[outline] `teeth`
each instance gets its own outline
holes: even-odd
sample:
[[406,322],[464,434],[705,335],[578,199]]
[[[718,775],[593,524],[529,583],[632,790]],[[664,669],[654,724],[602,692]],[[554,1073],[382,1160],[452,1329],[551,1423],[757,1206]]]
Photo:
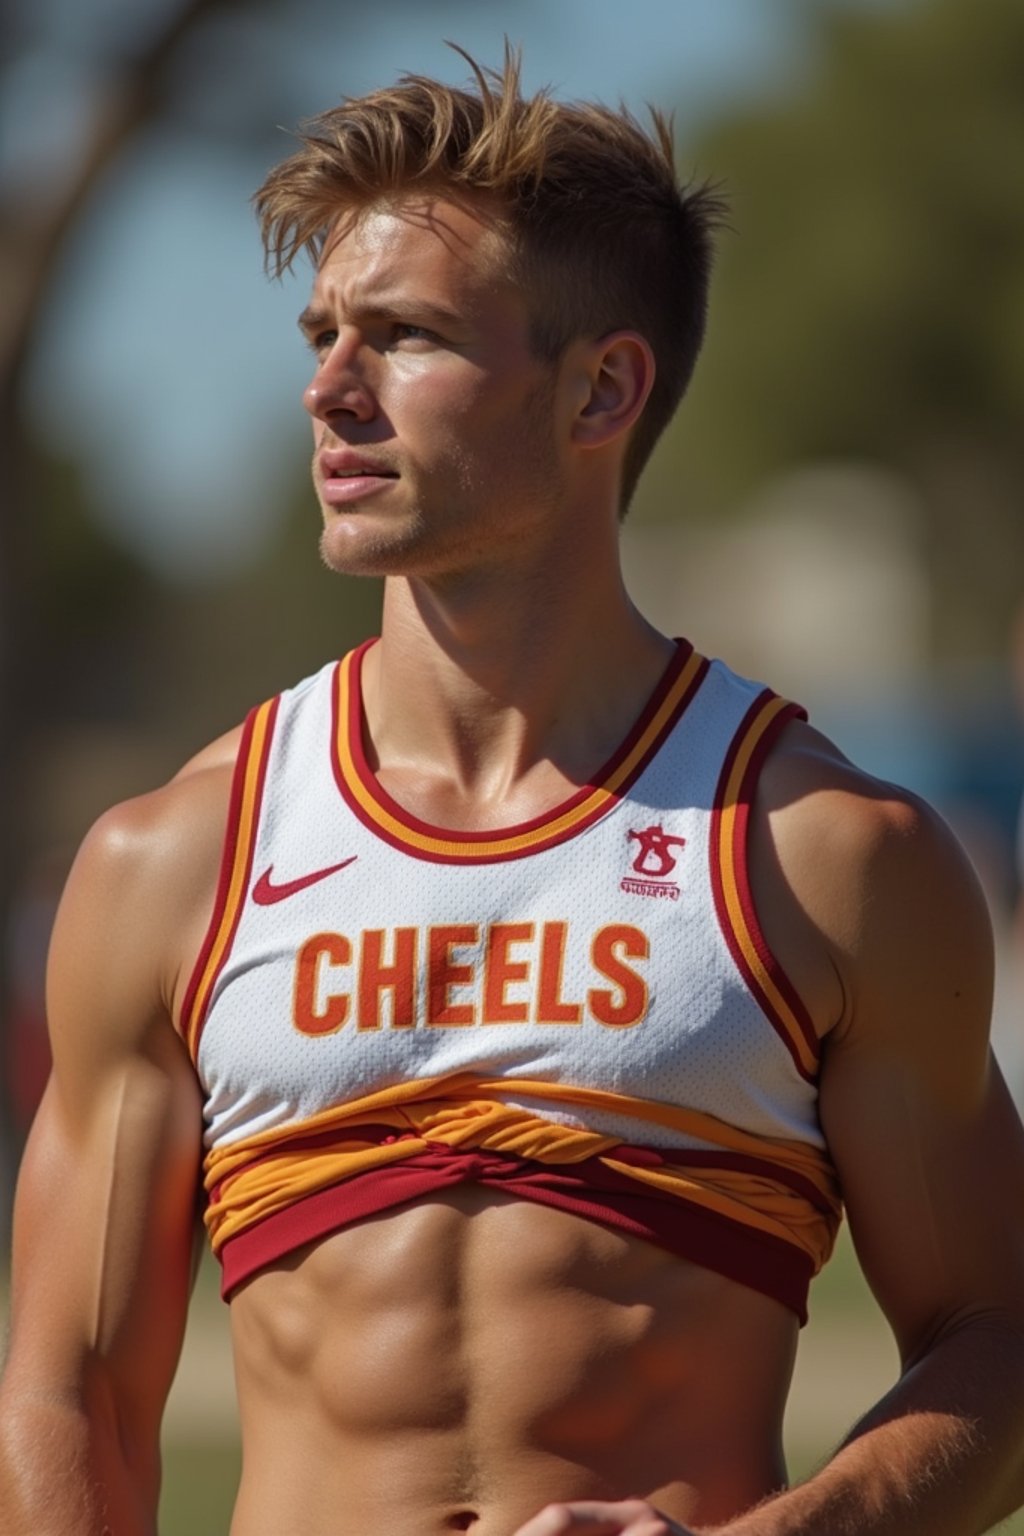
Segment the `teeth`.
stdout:
[[385,471],[381,469],[369,468],[362,468],[358,469],[335,469],[329,471],[328,478],[355,478],[360,477],[387,478],[394,477],[392,472]]

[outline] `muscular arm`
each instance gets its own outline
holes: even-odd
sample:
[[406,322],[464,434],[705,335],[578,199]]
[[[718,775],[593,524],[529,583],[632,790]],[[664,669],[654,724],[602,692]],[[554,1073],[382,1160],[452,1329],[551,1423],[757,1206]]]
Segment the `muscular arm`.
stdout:
[[[762,818],[762,874],[757,895],[774,946],[781,954],[793,932],[826,960],[804,978],[836,1011],[825,1044],[821,1086],[821,1117],[843,1187],[854,1241],[870,1284],[894,1331],[903,1363],[899,1380],[816,1476],[717,1529],[724,1536],[977,1536],[1024,1502],[1024,1135],[988,1046],[992,959],[985,904],[962,852],[938,818],[908,797],[868,781],[797,731],[797,748],[771,765],[764,792],[772,813]],[[609,1506],[546,1509],[518,1536],[552,1536],[569,1529],[591,1536],[652,1536],[678,1529],[638,1504],[613,1523]],[[771,919],[763,898],[775,894],[800,917],[794,929],[784,911]]]
[[15,1213],[11,1340],[0,1395],[0,1527],[11,1536],[140,1536],[154,1531],[159,1484],[159,1424],[180,1349],[191,1282],[201,1131],[200,1102],[192,1068],[167,1015],[184,934],[211,878],[220,787],[176,784],[109,814],[87,838],[70,878],[55,928],[47,986],[54,1069],[22,1163]]
[[844,1014],[826,1042],[821,1091],[821,1116],[844,1190],[852,1233],[867,1278],[894,1331],[903,1366],[898,1384],[856,1427],[842,1448],[815,1478],[727,1528],[737,1536],[868,1536],[966,1536],[989,1529],[1024,1500],[1024,1153],[1020,1125],[988,1046],[992,962],[989,927],[982,896],[958,846],[934,814],[901,797],[867,797],[841,787],[824,797],[820,809],[841,821],[849,879],[833,898],[810,896],[806,904],[820,920],[845,992]]

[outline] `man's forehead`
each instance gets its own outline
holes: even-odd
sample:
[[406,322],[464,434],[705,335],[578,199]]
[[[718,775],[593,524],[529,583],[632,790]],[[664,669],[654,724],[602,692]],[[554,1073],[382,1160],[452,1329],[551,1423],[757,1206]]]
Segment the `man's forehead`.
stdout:
[[444,285],[491,285],[507,268],[507,245],[498,222],[484,209],[477,209],[439,197],[419,196],[372,204],[369,208],[340,216],[327,238],[314,283],[314,295],[340,284],[360,298],[381,288],[390,289],[422,276]]

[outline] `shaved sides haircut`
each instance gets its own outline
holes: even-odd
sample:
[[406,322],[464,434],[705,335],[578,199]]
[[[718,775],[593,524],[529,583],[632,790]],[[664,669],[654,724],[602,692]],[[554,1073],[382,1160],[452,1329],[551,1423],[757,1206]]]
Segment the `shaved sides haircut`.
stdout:
[[654,445],[677,408],[691,376],[704,334],[714,233],[726,214],[722,198],[712,186],[681,184],[675,168],[671,120],[652,108],[649,131],[627,109],[556,101],[546,89],[524,98],[519,54],[507,44],[502,70],[484,69],[459,48],[475,76],[475,89],[459,89],[419,75],[404,75],[394,86],[348,100],[302,125],[299,150],[271,172],[255,196],[269,270],[280,276],[304,249],[317,264],[334,224],[382,202],[416,194],[438,195],[490,210],[508,245],[511,277],[522,287],[529,309],[531,343],[538,357],[554,365],[571,342],[624,329],[639,331],[651,347],[656,366],[655,384],[626,452],[622,498],[624,510]]

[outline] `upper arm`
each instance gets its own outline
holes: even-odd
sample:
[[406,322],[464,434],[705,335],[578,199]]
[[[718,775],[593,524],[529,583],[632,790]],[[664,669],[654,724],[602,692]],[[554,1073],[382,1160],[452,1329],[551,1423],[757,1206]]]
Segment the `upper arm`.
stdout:
[[943,1330],[971,1316],[998,1315],[1024,1326],[1024,1143],[1018,1117],[989,1048],[993,958],[989,918],[979,885],[958,843],[936,815],[908,797],[892,794],[841,797],[835,809],[849,821],[843,840],[846,867],[833,870],[838,896],[825,921],[844,998],[843,1016],[824,1041],[820,1104],[822,1123],[842,1187],[858,1256],[907,1360]]
[[166,1000],[176,961],[169,935],[183,924],[202,881],[184,873],[176,853],[185,807],[182,794],[161,792],[108,815],[88,837],[72,871],[56,922],[48,975],[48,1005],[53,1071],[26,1148],[15,1204],[11,1336],[4,1386],[8,1407],[56,1404],[107,1427],[144,1483],[156,1482],[157,1428],[181,1347],[191,1276],[201,1142],[201,1106],[195,1074],[168,1016]]

